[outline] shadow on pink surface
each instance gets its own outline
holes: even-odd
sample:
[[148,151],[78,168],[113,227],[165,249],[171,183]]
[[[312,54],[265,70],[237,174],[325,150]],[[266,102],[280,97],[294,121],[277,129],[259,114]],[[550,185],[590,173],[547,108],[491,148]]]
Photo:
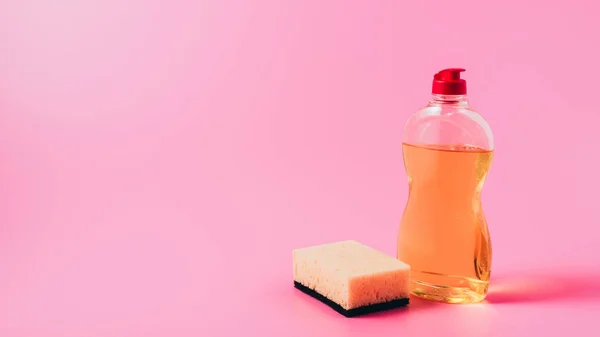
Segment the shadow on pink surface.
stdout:
[[[409,306],[392,309],[354,317],[351,319],[360,319],[381,318],[391,316],[401,316],[411,312],[420,311],[425,309],[428,310],[443,307],[443,303],[425,300],[411,295]],[[311,314],[316,311],[320,311],[327,316],[339,317],[343,317],[325,304],[303,293],[296,289],[293,289],[293,296],[299,301],[295,302],[296,314],[301,316],[307,314]]]
[[353,318],[354,319],[361,319],[382,318],[391,316],[395,316],[402,315],[412,312],[424,310],[431,310],[437,308],[443,307],[444,303],[437,302],[425,300],[411,295],[410,301],[410,305],[406,307],[383,311],[370,314]]
[[548,302],[571,301],[600,301],[600,272],[567,271],[560,275],[548,273],[511,275],[501,276],[492,280],[486,302],[493,304],[510,303]]

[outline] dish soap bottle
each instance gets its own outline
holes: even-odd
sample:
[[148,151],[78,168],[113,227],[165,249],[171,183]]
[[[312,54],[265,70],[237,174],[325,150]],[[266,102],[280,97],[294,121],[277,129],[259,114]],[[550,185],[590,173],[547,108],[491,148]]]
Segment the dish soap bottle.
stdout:
[[494,144],[491,128],[481,115],[472,109],[467,99],[466,81],[459,76],[465,69],[445,69],[434,75],[431,100],[429,104],[411,116],[404,129],[402,149],[409,188],[407,204],[402,217],[398,234],[397,257],[411,266],[411,291],[414,296],[450,303],[474,303],[483,300],[487,294],[491,268],[491,248],[490,237],[481,202],[481,192],[493,158]]

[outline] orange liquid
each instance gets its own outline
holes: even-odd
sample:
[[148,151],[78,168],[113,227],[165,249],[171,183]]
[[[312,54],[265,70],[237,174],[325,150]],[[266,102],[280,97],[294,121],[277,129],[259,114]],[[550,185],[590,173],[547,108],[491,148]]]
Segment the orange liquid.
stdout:
[[407,204],[401,221],[398,239],[397,257],[411,266],[411,292],[416,296],[449,303],[472,303],[482,301],[487,293],[491,269],[491,245],[486,222],[481,205],[481,191],[493,157],[493,152],[470,146],[450,146],[420,147],[403,144],[404,161],[409,181],[409,194]]

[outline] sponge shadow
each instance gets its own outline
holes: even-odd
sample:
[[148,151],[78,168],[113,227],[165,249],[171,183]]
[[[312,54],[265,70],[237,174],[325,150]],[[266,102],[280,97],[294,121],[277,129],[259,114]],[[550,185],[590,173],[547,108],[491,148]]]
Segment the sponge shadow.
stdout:
[[426,300],[413,296],[411,296],[409,305],[405,307],[388,310],[369,314],[370,315],[359,316],[352,319],[359,319],[382,318],[392,316],[404,315],[410,312],[425,310],[430,310],[444,306],[444,303]]
[[486,301],[492,304],[513,303],[549,302],[572,301],[600,301],[600,272],[579,272],[575,271],[562,274],[548,273],[504,275],[492,279]]

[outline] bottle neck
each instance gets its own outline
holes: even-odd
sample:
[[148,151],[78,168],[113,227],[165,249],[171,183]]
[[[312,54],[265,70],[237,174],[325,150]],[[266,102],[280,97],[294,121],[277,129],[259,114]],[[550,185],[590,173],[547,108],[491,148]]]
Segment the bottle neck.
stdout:
[[437,94],[433,94],[430,101],[430,105],[445,105],[464,106],[468,106],[467,95],[447,95]]

